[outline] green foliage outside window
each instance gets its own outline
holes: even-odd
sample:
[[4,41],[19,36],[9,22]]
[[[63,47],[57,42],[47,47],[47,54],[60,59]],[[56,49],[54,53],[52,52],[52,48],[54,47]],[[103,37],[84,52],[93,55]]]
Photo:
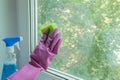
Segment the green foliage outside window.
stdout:
[[[38,0],[38,28],[40,29],[41,26],[48,23],[56,23],[59,29],[62,34],[63,43],[62,44],[61,49],[59,54],[53,62],[51,66],[51,67],[76,76],[82,78],[86,80],[120,80],[120,0]],[[40,32],[39,34],[38,33],[40,39]]]

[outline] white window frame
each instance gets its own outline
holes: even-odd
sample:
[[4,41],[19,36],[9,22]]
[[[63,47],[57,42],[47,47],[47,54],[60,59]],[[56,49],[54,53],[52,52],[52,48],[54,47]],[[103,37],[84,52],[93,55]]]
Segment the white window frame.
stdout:
[[[37,5],[37,0],[17,0],[16,5],[17,3],[17,8],[18,24],[18,34],[22,36],[23,36],[24,39],[22,43],[21,41],[21,46],[24,46],[24,48],[22,47],[20,56],[18,62],[19,66],[18,64],[19,68],[20,68],[26,63],[29,61],[29,55],[30,55],[29,53],[34,50],[35,47],[38,42],[37,39],[38,41],[37,36],[37,27],[33,27],[36,26],[37,26],[37,9],[36,11]],[[84,80],[82,79],[77,77],[66,73],[64,73],[60,71],[49,67],[47,71],[41,72],[39,78],[38,76],[38,80]],[[23,59],[24,57],[24,61]]]

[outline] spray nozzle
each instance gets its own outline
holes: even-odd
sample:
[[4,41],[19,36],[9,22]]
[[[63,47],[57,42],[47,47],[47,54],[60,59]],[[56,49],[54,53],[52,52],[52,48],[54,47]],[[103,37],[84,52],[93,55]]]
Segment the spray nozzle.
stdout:
[[8,61],[16,62],[16,54],[14,52],[14,46],[16,46],[20,51],[19,42],[23,40],[23,37],[21,37],[17,36],[19,37],[14,37],[4,38],[3,40],[5,43],[8,50],[7,49],[8,53]]
[[23,37],[8,37],[10,38],[5,38],[2,40],[6,43],[6,47],[10,47],[13,46],[23,40]]

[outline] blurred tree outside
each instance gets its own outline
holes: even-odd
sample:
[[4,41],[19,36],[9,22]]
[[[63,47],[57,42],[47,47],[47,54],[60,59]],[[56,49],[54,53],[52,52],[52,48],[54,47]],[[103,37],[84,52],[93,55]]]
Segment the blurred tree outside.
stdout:
[[[58,55],[50,66],[51,67],[59,70],[76,76],[84,79],[85,80],[120,80],[120,29],[120,0],[38,0],[38,28],[40,29],[44,24],[53,23],[57,24],[57,28],[59,28],[60,32],[61,32],[63,41],[62,44],[61,49]],[[41,36],[40,32],[40,30],[38,35],[39,39],[39,41]]]

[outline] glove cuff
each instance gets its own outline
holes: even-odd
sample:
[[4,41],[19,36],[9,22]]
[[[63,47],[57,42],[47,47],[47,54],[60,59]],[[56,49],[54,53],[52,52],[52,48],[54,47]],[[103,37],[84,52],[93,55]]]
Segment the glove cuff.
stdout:
[[7,80],[36,80],[37,77],[42,69],[43,68],[38,68],[28,63],[29,64],[27,64],[18,71],[16,72],[6,79]]
[[42,70],[40,71],[45,70],[44,68],[35,61],[32,59],[33,60],[28,63],[37,68],[40,68]]

